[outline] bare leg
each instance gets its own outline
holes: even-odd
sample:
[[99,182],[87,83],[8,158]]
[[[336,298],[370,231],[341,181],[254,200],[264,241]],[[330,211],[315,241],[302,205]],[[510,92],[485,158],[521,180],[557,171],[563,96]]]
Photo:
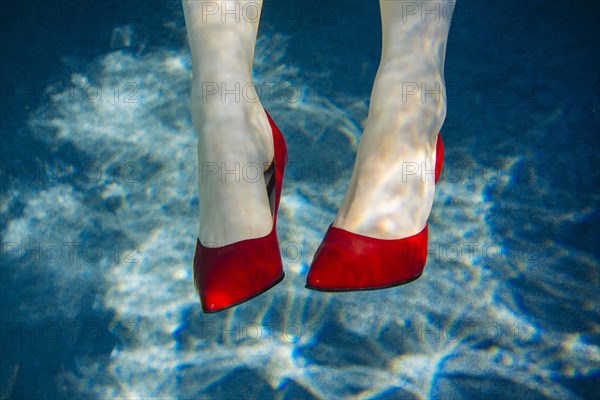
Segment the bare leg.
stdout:
[[[372,92],[367,123],[359,146],[354,169],[349,187],[333,225],[351,232],[382,239],[398,239],[418,233],[424,227],[432,207],[434,196],[435,143],[446,114],[445,90],[443,72],[446,45],[453,5],[448,1],[427,2],[381,0],[383,39],[382,57]],[[434,13],[421,12],[437,8],[440,12]]]
[[271,129],[255,90],[251,85],[254,52],[262,4],[262,0],[246,1],[226,1],[182,0],[193,66],[193,78],[191,98],[191,109],[193,125],[199,137],[198,146],[198,160],[200,207],[200,220],[199,239],[206,247],[219,247],[242,240],[265,236],[272,229],[272,218],[265,186],[263,172],[273,159],[273,145]]

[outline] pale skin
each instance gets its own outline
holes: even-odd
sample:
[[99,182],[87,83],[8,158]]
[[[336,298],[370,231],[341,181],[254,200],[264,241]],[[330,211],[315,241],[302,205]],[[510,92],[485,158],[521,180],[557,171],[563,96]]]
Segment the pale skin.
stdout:
[[[380,239],[398,239],[413,235],[422,230],[431,211],[434,195],[435,142],[446,113],[445,90],[443,76],[444,59],[453,3],[448,0],[432,2],[418,1],[381,0],[383,43],[380,64],[372,90],[368,116],[358,149],[352,177],[333,225],[351,232]],[[266,236],[272,230],[272,216],[265,187],[267,178],[257,172],[257,165],[266,170],[273,158],[273,144],[270,126],[255,92],[247,87],[237,98],[233,95],[221,96],[221,89],[234,90],[252,81],[252,68],[262,0],[252,0],[253,8],[239,12],[247,1],[224,1],[182,0],[191,52],[193,69],[191,106],[193,126],[199,136],[198,147],[200,208],[199,240],[207,247],[218,247],[242,240]]]

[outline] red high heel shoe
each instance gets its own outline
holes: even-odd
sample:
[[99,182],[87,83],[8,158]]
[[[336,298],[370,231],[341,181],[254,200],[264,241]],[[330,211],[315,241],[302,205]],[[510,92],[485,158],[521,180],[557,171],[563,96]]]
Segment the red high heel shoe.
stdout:
[[269,197],[273,205],[273,223],[271,232],[263,237],[245,240],[221,247],[215,248],[206,248],[197,239],[193,271],[195,287],[201,300],[202,308],[205,313],[215,313],[240,304],[249,300],[263,293],[281,282],[284,277],[281,257],[276,230],[276,222],[285,166],[287,162],[287,150],[283,136],[265,109],[265,112],[272,129],[274,148],[274,158],[272,166],[274,172],[267,186]]
[[[419,277],[422,273],[425,265],[427,253],[428,230],[427,223],[422,231],[412,236],[400,239],[391,240],[379,239],[353,233],[330,225],[325,237],[317,250],[308,274],[306,288],[321,291],[352,291],[382,289],[396,286],[411,282]],[[444,150],[441,135],[438,135],[436,146],[435,181],[437,183],[442,167]]]

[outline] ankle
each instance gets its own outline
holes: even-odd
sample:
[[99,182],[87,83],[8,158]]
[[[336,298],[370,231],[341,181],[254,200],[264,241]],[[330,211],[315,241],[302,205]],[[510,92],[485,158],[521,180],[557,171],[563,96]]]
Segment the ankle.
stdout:
[[[407,127],[417,128],[422,133],[428,131],[435,136],[440,129],[444,121],[447,109],[446,90],[443,72],[443,66],[433,59],[422,59],[408,63],[402,60],[396,60],[382,59],[374,83],[370,101],[369,118],[377,122],[384,119],[387,130],[392,125]],[[418,69],[413,65],[419,65]]]
[[[374,89],[371,99],[371,103],[363,137],[360,141],[379,142],[384,145],[395,144],[402,148],[411,147],[410,151],[423,149],[429,151],[434,148],[437,136],[445,120],[447,107],[445,97],[445,88],[442,82],[423,81],[421,82],[400,83],[390,92],[402,94],[398,96],[389,96],[390,90],[383,91]],[[395,87],[388,82],[387,87]],[[385,152],[385,147],[380,150]],[[429,87],[433,88],[430,93]]]
[[210,111],[216,111],[215,115],[222,115],[223,108],[231,109],[226,115],[234,114],[233,116],[250,112],[261,106],[260,101],[250,74],[240,73],[230,73],[224,74],[218,73],[202,79],[194,77],[192,81],[191,100],[192,111],[199,111],[206,110],[208,116]]
[[225,102],[211,100],[204,102],[191,101],[192,122],[197,133],[201,136],[206,134],[210,134],[216,130],[220,132],[224,130],[237,135],[242,134],[244,130],[252,129],[257,130],[263,129],[262,118],[264,115],[262,104],[258,101],[254,103],[246,102]]
[[274,153],[271,128],[264,110],[260,101],[250,102],[245,101],[226,103],[213,99],[203,102],[197,101],[197,96],[191,103],[193,125],[198,137],[198,156],[200,162],[214,162],[234,165],[243,164],[267,164],[273,159]]

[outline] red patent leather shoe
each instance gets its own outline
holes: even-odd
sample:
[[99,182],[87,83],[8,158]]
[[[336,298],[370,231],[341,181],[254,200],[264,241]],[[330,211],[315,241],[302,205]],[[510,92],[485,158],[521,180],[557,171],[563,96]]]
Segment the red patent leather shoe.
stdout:
[[271,232],[263,237],[245,240],[221,247],[215,248],[206,248],[197,240],[193,271],[195,286],[201,300],[202,308],[205,313],[215,313],[240,304],[260,295],[280,282],[284,277],[281,257],[276,230],[276,222],[283,180],[285,166],[287,162],[287,150],[283,136],[267,112],[265,111],[272,129],[274,148],[273,172],[267,188],[273,211],[273,223]]
[[[422,273],[425,265],[427,253],[428,232],[427,223],[422,231],[412,236],[400,239],[388,240],[369,237],[347,231],[330,225],[325,237],[317,250],[308,274],[306,288],[321,291],[352,291],[382,289],[401,285],[417,279]],[[441,135],[438,135],[436,146],[435,181],[437,183],[442,167],[444,150]]]

